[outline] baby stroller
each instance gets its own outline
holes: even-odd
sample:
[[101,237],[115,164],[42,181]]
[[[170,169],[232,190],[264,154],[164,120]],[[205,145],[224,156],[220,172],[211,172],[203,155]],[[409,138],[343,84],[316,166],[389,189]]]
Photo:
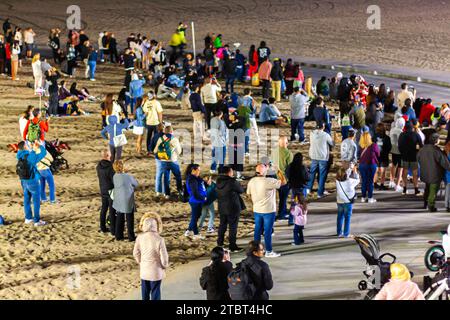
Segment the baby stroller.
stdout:
[[60,170],[68,169],[69,167],[68,162],[63,156],[64,150],[70,150],[70,147],[65,143],[59,141],[59,139],[57,139],[53,141],[46,141],[45,144],[46,150],[50,153],[54,160],[53,161],[50,168],[53,174],[57,173]]
[[[380,248],[377,240],[367,234],[363,234],[358,236],[354,236],[354,240],[356,241],[360,248],[362,256],[365,258],[367,264],[366,269],[363,273],[366,278],[365,280],[361,280],[358,285],[359,290],[363,291],[368,290],[364,300],[372,300],[380,290],[384,284],[388,282],[390,278],[390,265],[396,261],[396,257],[389,253],[380,254]],[[390,263],[383,260],[385,257],[389,257],[393,260]]]

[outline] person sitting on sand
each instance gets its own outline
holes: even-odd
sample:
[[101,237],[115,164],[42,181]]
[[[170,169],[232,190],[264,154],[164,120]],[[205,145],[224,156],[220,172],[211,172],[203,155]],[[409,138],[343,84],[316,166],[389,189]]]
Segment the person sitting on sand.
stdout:
[[275,98],[271,97],[269,99],[265,99],[262,101],[261,108],[259,116],[259,122],[262,124],[277,125],[281,125],[285,123],[286,123],[286,121],[284,117],[283,117],[281,113],[275,105]]
[[163,230],[162,221],[159,215],[155,213],[146,213],[140,220],[139,228],[142,232],[137,237],[133,252],[133,255],[135,259],[140,266],[141,290],[142,294],[142,300],[161,300],[161,284],[162,280],[165,276],[165,271],[169,266],[169,258],[164,238],[160,236]]
[[134,224],[134,213],[136,209],[134,196],[134,192],[138,184],[135,178],[129,174],[125,172],[124,163],[120,160],[114,162],[113,168],[115,172],[113,179],[114,188],[113,195],[113,207],[116,211],[115,235],[115,239],[119,241],[124,239],[124,234],[125,218],[126,216],[127,224],[128,240],[131,242],[135,241]]

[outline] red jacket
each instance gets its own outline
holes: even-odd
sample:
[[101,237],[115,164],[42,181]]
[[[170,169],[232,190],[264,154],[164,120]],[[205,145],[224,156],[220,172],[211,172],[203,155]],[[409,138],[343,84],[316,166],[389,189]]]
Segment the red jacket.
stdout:
[[419,121],[421,125],[424,121],[427,121],[430,125],[431,123],[431,117],[434,112],[436,108],[436,107],[431,104],[424,104],[421,108],[420,112]]
[[12,52],[10,43],[7,42],[5,46],[6,60],[11,60],[11,52]]
[[31,120],[35,124],[38,122],[36,121],[40,121],[39,125],[40,127],[40,140],[43,141],[45,140],[45,132],[48,132],[49,128],[48,121],[39,120],[38,118],[33,118],[33,119],[28,121],[25,127],[23,134],[23,139],[26,140],[27,140],[27,136],[30,123]]

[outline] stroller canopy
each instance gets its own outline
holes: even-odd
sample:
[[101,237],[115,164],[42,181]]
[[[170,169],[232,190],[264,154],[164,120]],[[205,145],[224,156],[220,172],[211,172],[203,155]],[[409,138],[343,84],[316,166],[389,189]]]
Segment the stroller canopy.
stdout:
[[369,265],[377,265],[379,260],[380,254],[380,248],[377,240],[372,237],[371,235],[366,234],[362,234],[358,236],[354,236],[354,239],[360,247],[361,253],[366,260]]

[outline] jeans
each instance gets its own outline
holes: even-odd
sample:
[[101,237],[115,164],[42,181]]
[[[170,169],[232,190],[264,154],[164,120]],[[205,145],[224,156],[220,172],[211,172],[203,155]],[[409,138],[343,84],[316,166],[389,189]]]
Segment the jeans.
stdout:
[[40,177],[40,181],[41,191],[40,195],[42,201],[47,201],[45,186],[46,182],[48,183],[49,189],[49,193],[50,201],[53,202],[56,200],[55,193],[55,187],[53,175],[50,169],[44,169],[46,170],[39,171]]
[[141,286],[142,300],[145,301],[153,300],[161,300],[161,280],[157,281],[153,281],[141,280]]
[[205,205],[202,207],[202,211],[199,224],[199,228],[202,228],[207,216],[209,215],[208,229],[213,229],[214,227],[214,222],[215,214],[214,203],[212,203],[208,205]]
[[316,176],[316,173],[319,173],[319,179],[318,194],[319,196],[323,196],[323,195],[325,188],[326,177],[328,172],[328,161],[322,160],[312,160],[311,162],[310,175],[310,180],[308,186],[308,190],[312,190]]
[[299,142],[303,142],[305,140],[304,131],[304,127],[305,119],[303,118],[301,119],[291,119],[291,141],[294,141],[295,139],[295,134],[297,133],[299,136]]
[[304,239],[303,232],[304,226],[296,225],[294,225],[293,234],[294,239],[294,243],[297,245],[304,243]]
[[237,66],[236,71],[236,79],[242,82],[244,81],[244,68],[243,64],[242,66],[239,66],[241,65]]
[[233,93],[234,91],[234,85],[235,77],[234,75],[232,76],[227,76],[226,79],[226,92],[229,93]]
[[88,61],[89,71],[89,75],[90,79],[95,79],[95,75],[97,62],[95,61]]
[[[25,219],[29,220],[33,219],[35,223],[40,222],[40,185],[39,181],[30,180],[22,180],[21,183],[23,189],[24,195],[24,205]],[[33,212],[31,208],[31,199],[33,202],[34,218],[33,216]]]
[[[349,236],[350,232],[350,225],[353,205],[350,203],[338,203],[337,206],[338,206],[337,225],[337,235],[344,235],[345,237]],[[344,230],[342,232],[342,230],[343,225],[344,226]]]
[[170,194],[170,174],[173,173],[176,179],[177,191],[180,192],[182,191],[182,181],[180,169],[178,162],[168,161],[161,161],[161,171],[163,172],[164,178],[164,191],[165,195],[169,196]]
[[212,150],[212,159],[211,170],[215,171],[217,168],[217,163],[219,168],[219,174],[224,166],[226,157],[226,146],[220,147],[214,147],[213,145]]
[[245,131],[244,146],[245,153],[249,153],[250,136],[250,129],[246,129]]
[[191,209],[191,218],[188,229],[189,231],[193,231],[195,236],[199,234],[197,223],[199,218],[200,218],[202,211],[202,207],[204,206],[200,203],[190,203]]
[[227,230],[227,227],[229,227],[229,249],[232,250],[239,248],[236,243],[239,218],[239,214],[229,215],[225,215],[221,214],[220,217],[220,222],[218,231],[217,246],[223,246],[224,242],[225,234]]
[[111,162],[114,163],[116,161],[121,159],[122,152],[123,146],[117,147],[116,147],[113,145],[109,145],[111,154]]
[[377,165],[375,164],[361,164],[359,165],[359,169],[361,176],[361,180],[362,182],[361,187],[362,197],[364,198],[368,197],[369,198],[373,198],[374,182],[374,177],[377,169]]
[[156,133],[157,125],[146,125],[147,131],[147,138],[146,140],[147,150],[149,153],[153,153],[153,150],[151,150],[151,144],[154,133]]
[[57,115],[58,113],[59,99],[57,91],[56,93],[50,93],[49,101],[49,105],[48,112],[50,115]]
[[448,183],[446,184],[445,199],[445,206],[446,208],[450,208],[450,183]]
[[102,205],[100,213],[100,229],[103,233],[107,231],[106,223],[107,219],[107,213],[109,210],[110,226],[110,231],[112,235],[115,235],[115,230],[116,212],[112,205],[113,205],[113,201],[110,197],[109,194],[107,195],[102,195]]
[[126,218],[127,225],[128,239],[130,241],[134,241],[135,239],[134,226],[134,213],[124,213],[118,212],[116,213],[115,230],[115,236],[116,240],[123,240],[124,238],[125,216]]
[[[162,180],[164,171],[162,169],[162,161],[158,159],[155,159],[156,166],[155,183],[155,191],[158,193],[162,193],[163,191],[163,182]],[[170,182],[170,175],[169,177],[169,184]]]
[[290,192],[289,184],[288,186],[287,184],[282,186],[278,189],[279,197],[278,220],[279,219],[287,218],[288,214],[287,205],[287,201],[289,194],[289,190]]
[[264,241],[266,248],[267,252],[272,252],[272,232],[276,214],[275,212],[271,213],[267,213],[263,214],[254,212],[254,216],[255,222],[254,241],[261,241],[261,236],[264,231]]
[[137,101],[138,98],[136,97],[132,97],[134,98],[130,98],[130,113],[133,114],[134,114],[134,106],[136,105]]

